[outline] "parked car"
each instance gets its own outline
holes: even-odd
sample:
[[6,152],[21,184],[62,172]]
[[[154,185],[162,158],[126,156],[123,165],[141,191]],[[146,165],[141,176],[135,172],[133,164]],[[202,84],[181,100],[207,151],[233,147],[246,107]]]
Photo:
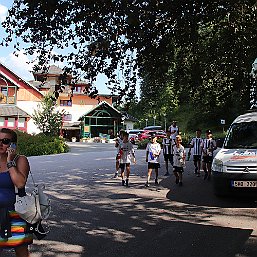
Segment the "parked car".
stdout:
[[257,193],[257,117],[257,112],[251,112],[239,116],[235,119],[230,127],[222,148],[215,157],[212,163],[212,170],[214,191],[216,195],[237,194],[250,194],[256,197]]
[[141,141],[145,139],[150,139],[153,134],[154,134],[158,137],[156,138],[164,138],[166,135],[165,131],[161,130],[147,130],[149,131],[144,131],[144,132],[139,134],[138,136],[138,140]]
[[143,129],[146,131],[157,131],[162,130],[162,127],[160,126],[148,126]]
[[128,139],[129,139],[132,144],[136,144],[139,140],[138,139],[138,134],[142,133],[145,131],[143,130],[138,129],[134,129],[132,130],[128,130],[127,132],[129,135]]

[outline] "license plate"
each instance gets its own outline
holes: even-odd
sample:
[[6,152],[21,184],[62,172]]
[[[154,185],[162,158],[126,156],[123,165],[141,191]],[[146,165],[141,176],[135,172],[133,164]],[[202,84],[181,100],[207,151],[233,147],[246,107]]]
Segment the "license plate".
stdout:
[[257,187],[257,181],[231,181],[232,187]]

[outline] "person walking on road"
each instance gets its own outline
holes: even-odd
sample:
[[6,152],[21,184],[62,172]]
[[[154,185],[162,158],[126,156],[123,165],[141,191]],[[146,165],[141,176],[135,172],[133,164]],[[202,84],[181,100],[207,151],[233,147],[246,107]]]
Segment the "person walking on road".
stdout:
[[164,137],[162,143],[162,145],[164,158],[166,170],[165,176],[169,176],[170,175],[169,170],[169,161],[172,167],[173,165],[173,140],[170,138],[171,134],[169,130],[167,130],[165,139]]
[[171,134],[171,138],[174,142],[175,143],[176,136],[179,135],[179,127],[177,126],[177,122],[175,121],[173,121],[171,127],[170,125],[169,130]]
[[121,155],[119,151],[119,145],[122,143],[123,139],[123,134],[126,132],[123,130],[122,129],[119,133],[119,134],[115,141],[115,147],[117,148],[116,159],[115,167],[116,169],[114,176],[114,178],[117,178],[118,177],[120,162]]
[[204,172],[204,180],[208,179],[208,181],[211,177],[211,165],[213,160],[214,154],[214,150],[217,149],[216,142],[212,137],[212,132],[211,130],[207,130],[206,133],[206,137],[207,138],[203,139],[201,146],[203,155],[202,164]]
[[[123,140],[120,144],[118,148],[119,152],[121,156],[120,160],[120,164],[119,166],[121,170],[122,186],[126,185],[127,187],[129,183],[130,168],[130,165],[132,161],[136,164],[135,152],[134,151],[133,145],[128,139],[129,134],[126,132],[124,132],[123,135]],[[126,181],[125,178],[125,168],[126,170]]]
[[160,162],[159,157],[161,153],[161,147],[159,143],[157,141],[157,137],[154,133],[151,137],[151,141],[147,144],[146,151],[146,161],[148,164],[148,168],[147,181],[145,184],[146,188],[147,187],[151,186],[149,185],[152,172],[153,168],[155,171],[155,184],[157,185],[159,184],[158,179],[158,171],[160,167]]
[[22,155],[20,156],[16,154],[17,134],[13,130],[6,128],[1,128],[0,131],[0,257],[2,249],[7,248],[14,248],[17,257],[29,257],[28,245],[32,244],[33,240],[32,234],[27,232],[28,229],[26,221],[23,220],[14,209],[14,205],[16,200],[15,186],[19,190],[19,194],[25,194],[25,186],[30,168],[27,157]]
[[201,163],[202,153],[202,149],[201,145],[203,140],[201,137],[201,129],[196,129],[196,136],[193,138],[192,139],[189,145],[188,158],[189,159],[191,155],[191,150],[193,147],[193,160],[195,168],[194,174],[195,173],[199,178],[200,176]]
[[186,158],[185,150],[184,146],[180,143],[182,143],[182,138],[179,134],[178,136],[177,134],[174,147],[174,167],[173,165],[174,170],[175,171],[173,171],[176,178],[175,183],[178,184],[180,185],[178,186],[182,186],[183,182],[182,183],[184,169],[185,165],[185,156]]

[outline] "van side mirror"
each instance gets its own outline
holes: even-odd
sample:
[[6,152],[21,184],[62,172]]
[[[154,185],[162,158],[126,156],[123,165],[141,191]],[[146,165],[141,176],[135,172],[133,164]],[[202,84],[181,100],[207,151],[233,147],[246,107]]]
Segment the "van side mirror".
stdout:
[[222,147],[224,142],[224,138],[219,138],[216,140],[216,144],[218,148],[221,148]]

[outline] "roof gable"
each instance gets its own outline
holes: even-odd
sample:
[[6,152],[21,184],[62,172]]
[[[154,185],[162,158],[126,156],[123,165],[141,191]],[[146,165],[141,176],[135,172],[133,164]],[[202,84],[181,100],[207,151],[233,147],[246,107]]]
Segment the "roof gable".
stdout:
[[103,101],[100,103],[92,109],[87,112],[78,119],[81,120],[86,116],[96,117],[102,114],[99,113],[105,113],[107,116],[108,114],[111,115],[113,117],[121,118],[122,114],[115,108],[107,102],[105,101]]
[[33,91],[33,92],[36,96],[40,98],[43,96],[41,92],[35,87],[24,80],[15,73],[10,69],[7,66],[3,65],[0,61],[0,75],[10,82],[12,83],[19,88],[21,88],[21,87],[27,90]]

